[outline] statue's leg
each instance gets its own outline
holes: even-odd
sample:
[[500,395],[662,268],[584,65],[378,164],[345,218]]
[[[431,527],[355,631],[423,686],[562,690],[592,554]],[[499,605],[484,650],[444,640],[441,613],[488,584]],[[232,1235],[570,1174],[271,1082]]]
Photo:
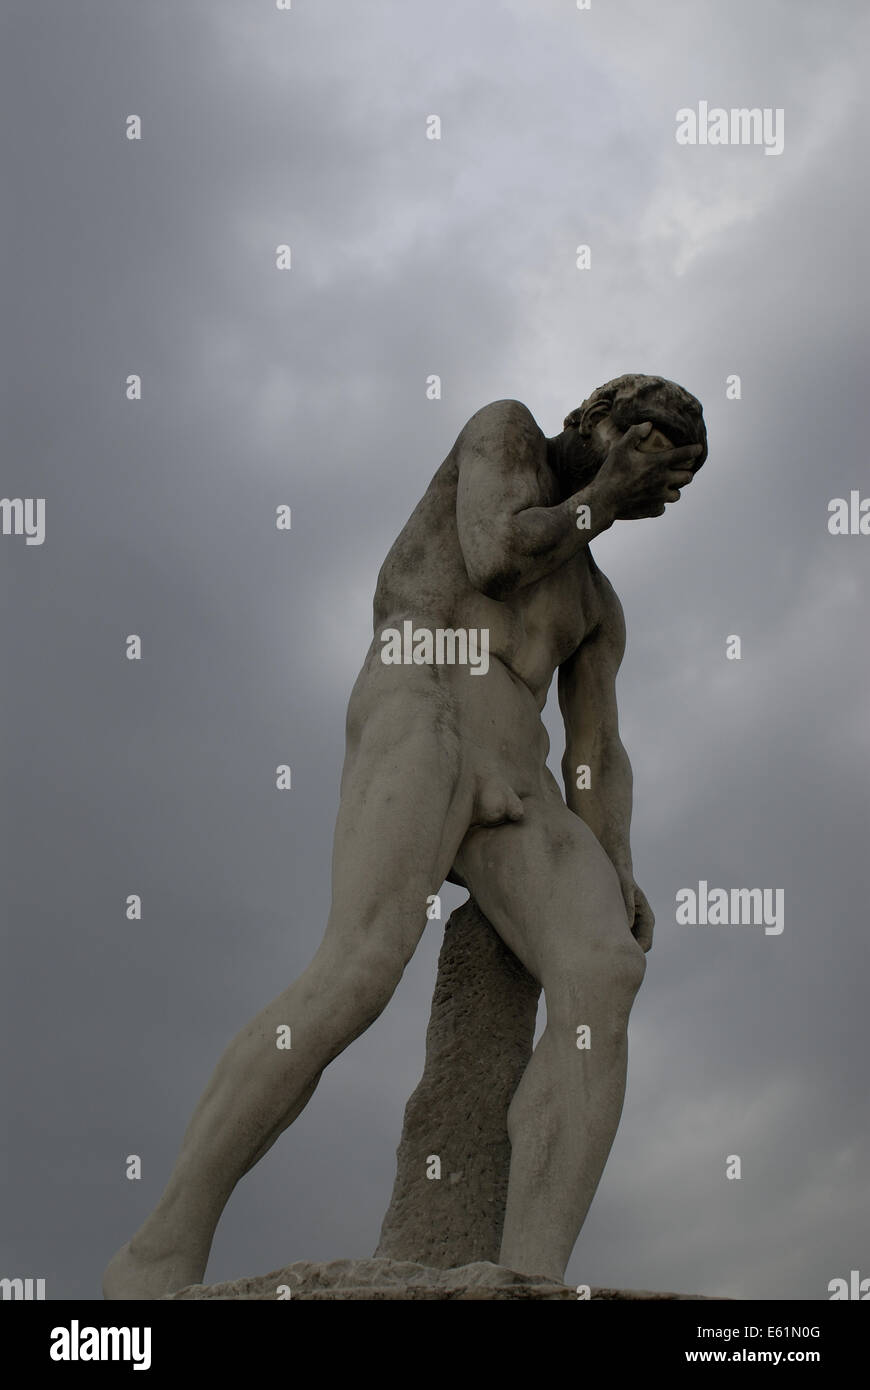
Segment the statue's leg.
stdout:
[[[433,734],[431,716],[424,722],[401,701],[386,700],[366,726],[345,765],[333,853],[333,891],[330,918],[321,946],[303,974],[239,1033],[226,1049],[192,1116],[171,1178],[154,1212],[110,1264],[103,1279],[106,1298],[154,1298],[203,1278],[216,1223],[236,1183],[266,1152],[307,1103],[325,1066],[374,1021],[389,1001],[426,925],[427,896],[439,891],[467,825],[469,795],[460,795],[457,765],[444,739]],[[290,1049],[277,1047],[281,1026],[290,1028]]]
[[520,1272],[561,1279],[608,1157],[622,1109],[626,1076],[628,1015],[645,971],[645,955],[631,934],[617,874],[592,831],[557,798],[525,798],[522,823],[470,831],[456,861],[482,911],[525,967],[543,986],[547,1015],[545,1030],[520,1081],[508,1114],[511,1162],[500,1263]]

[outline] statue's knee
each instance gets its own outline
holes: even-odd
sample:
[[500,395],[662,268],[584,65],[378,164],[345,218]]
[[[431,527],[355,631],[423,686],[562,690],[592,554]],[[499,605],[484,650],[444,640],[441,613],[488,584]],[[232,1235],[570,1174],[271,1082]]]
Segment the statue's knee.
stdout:
[[597,966],[605,989],[617,1000],[628,1006],[632,1003],[643,980],[646,969],[646,955],[633,936],[629,932],[617,943],[611,943],[596,953]]
[[619,985],[632,1000],[638,991],[646,973],[647,961],[646,953],[633,936],[629,935],[628,939],[620,946],[619,957],[616,968],[619,979]]
[[585,1020],[577,1016],[582,1012],[611,1019],[616,1027],[622,1026],[644,977],[646,966],[646,955],[631,935],[627,939],[597,943],[579,954],[577,958],[564,964],[549,990],[545,989],[549,1019],[554,1012],[566,1023],[576,1019],[579,1024]]

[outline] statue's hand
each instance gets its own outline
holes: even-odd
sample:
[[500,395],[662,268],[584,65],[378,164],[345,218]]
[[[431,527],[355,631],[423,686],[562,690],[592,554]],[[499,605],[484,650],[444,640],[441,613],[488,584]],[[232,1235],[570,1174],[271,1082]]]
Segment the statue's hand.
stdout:
[[653,430],[652,422],[644,422],[630,427],[610,448],[596,479],[596,485],[609,495],[616,519],[634,519],[663,515],[666,503],[678,500],[681,488],[687,485],[693,478],[693,462],[703,451],[703,446],[654,447],[669,442],[660,434],[651,447],[645,443]]
[[652,943],[655,918],[652,910],[644,894],[636,884],[634,884],[634,913],[632,929],[632,933],[639,944],[645,952],[649,951]]

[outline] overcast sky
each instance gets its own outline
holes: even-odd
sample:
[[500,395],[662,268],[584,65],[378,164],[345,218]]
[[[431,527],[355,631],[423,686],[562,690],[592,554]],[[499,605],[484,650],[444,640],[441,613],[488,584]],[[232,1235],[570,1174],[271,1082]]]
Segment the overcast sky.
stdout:
[[[0,536],[3,611],[4,1199],[0,1276],[46,1277],[48,1298],[99,1298],[102,1266],[158,1199],[194,1103],[228,1039],[310,961],[325,925],[347,699],[371,636],[371,601],[381,560],[469,415],[491,399],[519,397],[549,435],[596,385],[629,370],[670,376],[704,403],[710,460],[664,518],[619,524],[593,547],[625,605],[629,647],[618,685],[623,736],[635,769],[635,873],[657,913],[656,940],[631,1021],[628,1098],[610,1161],[569,1267],[568,1281],[770,1299],[825,1299],[830,1279],[870,1269],[868,1234],[868,592],[870,538],[828,533],[828,499],[869,490],[866,401],[866,12],[859,0],[595,0],[587,13],[568,0],[295,0],[289,14],[262,0],[4,0],[1,23],[3,495],[46,498],[45,544]],[[264,1273],[294,1260],[371,1255],[392,1186],[403,1107],[419,1076],[441,927],[432,922],[386,1014],[329,1069],[306,1112],[235,1192],[217,1234],[207,1281]],[[676,925],[674,894],[700,882],[784,890],[784,931]],[[702,102],[784,109],[784,149],[677,145],[674,113]],[[293,792],[275,791],[277,764],[292,765]],[[548,709],[555,770],[562,755],[557,713]],[[277,504],[292,506],[292,533],[274,529]],[[142,922],[125,920],[127,894],[142,894]],[[125,377],[142,375],[142,402],[124,399]],[[143,637],[143,661],[125,660],[127,634]],[[275,269],[277,244],[292,246],[292,271]],[[726,1155],[742,1156],[742,1180],[725,1179]],[[142,1181],[124,1177],[129,1153],[142,1155]],[[129,113],[142,117],[141,142],[124,138]],[[443,377],[442,400],[425,399],[429,374]],[[728,635],[742,637],[742,660],[725,660]],[[425,139],[429,114],[441,116],[442,140]],[[591,270],[576,269],[577,244],[591,246]],[[743,398],[726,400],[726,377],[737,373]]]

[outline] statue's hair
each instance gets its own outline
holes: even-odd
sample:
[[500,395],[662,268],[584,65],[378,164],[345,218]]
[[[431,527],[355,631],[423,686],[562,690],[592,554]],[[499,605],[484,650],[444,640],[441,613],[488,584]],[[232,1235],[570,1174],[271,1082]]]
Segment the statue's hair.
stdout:
[[610,415],[618,428],[623,432],[634,424],[650,420],[668,436],[675,446],[701,443],[704,451],[690,466],[695,472],[707,458],[707,435],[700,402],[676,383],[657,376],[626,374],[599,387],[578,407],[564,419],[564,428],[576,427],[586,436],[603,415]]

